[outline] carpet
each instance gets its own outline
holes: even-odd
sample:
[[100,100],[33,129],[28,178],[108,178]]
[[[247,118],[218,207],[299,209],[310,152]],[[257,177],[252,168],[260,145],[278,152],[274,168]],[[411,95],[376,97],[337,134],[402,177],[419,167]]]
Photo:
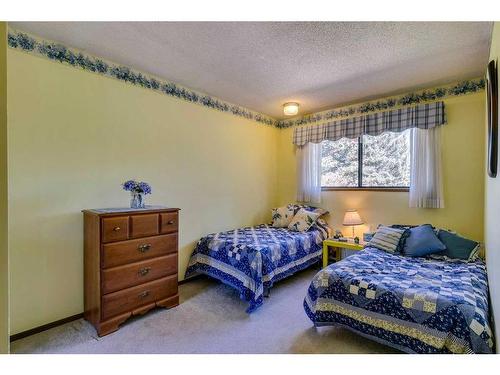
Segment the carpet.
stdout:
[[264,305],[252,314],[245,313],[247,304],[239,299],[237,291],[214,280],[206,278],[197,279],[180,286],[180,306],[169,310],[156,309],[143,316],[132,318],[122,325],[120,330],[104,337],[99,338],[91,325],[83,319],[72,322],[11,343],[11,353],[180,353],[344,353],[399,353],[397,351],[338,327],[327,327],[315,328],[305,314],[302,304],[308,286],[318,268],[312,268],[301,272],[275,285],[269,297],[264,299]]

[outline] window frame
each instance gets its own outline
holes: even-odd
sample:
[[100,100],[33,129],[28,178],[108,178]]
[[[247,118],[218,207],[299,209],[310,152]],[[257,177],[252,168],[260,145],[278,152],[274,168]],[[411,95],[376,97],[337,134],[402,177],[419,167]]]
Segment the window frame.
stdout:
[[409,192],[411,186],[377,186],[371,187],[362,185],[363,161],[363,148],[362,135],[356,139],[358,139],[358,186],[344,186],[346,187],[338,186],[321,186],[321,191],[373,191],[396,192]]

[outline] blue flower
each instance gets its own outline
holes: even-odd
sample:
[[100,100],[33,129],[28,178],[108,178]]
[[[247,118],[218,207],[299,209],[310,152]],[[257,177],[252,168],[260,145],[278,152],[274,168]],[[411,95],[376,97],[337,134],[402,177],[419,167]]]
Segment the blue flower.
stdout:
[[118,79],[132,82],[131,79],[131,74],[130,70],[126,67],[120,66],[115,66],[110,70],[111,75]]
[[45,44],[44,44],[40,46],[40,52],[45,54],[45,55],[51,59],[56,60],[61,62],[65,61],[68,62],[66,58],[66,53],[67,51],[65,47],[61,45]]
[[137,191],[141,193],[141,192],[145,194],[151,194],[152,190],[150,185],[148,183],[144,182],[139,182],[137,185]]
[[108,70],[108,64],[103,61],[99,59],[96,59],[94,64],[97,71],[101,73],[106,73]]
[[150,82],[151,83],[151,87],[156,90],[157,89],[160,87],[160,84],[156,79],[152,78]]
[[171,83],[166,83],[161,86],[161,90],[165,93],[169,95],[176,95],[174,94],[177,89],[175,84]]
[[21,33],[17,35],[17,45],[18,45],[24,50],[31,51],[35,48],[36,42],[34,39],[25,34]]
[[9,33],[8,36],[8,45],[12,48],[17,48],[18,46],[18,42],[16,36],[13,36],[15,35]]
[[135,190],[136,186],[137,186],[137,182],[133,180],[128,180],[122,184],[124,190],[128,191],[132,191]]
[[151,194],[152,190],[150,185],[148,183],[144,182],[138,182],[134,180],[128,180],[122,184],[122,186],[124,190],[133,192],[138,193],[147,194]]

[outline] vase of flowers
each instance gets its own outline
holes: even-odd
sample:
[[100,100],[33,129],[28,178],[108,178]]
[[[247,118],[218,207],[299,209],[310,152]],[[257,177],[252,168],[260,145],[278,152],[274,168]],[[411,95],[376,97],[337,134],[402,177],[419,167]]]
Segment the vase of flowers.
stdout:
[[150,185],[145,182],[138,182],[134,180],[128,180],[122,184],[124,190],[130,191],[131,195],[130,208],[144,208],[145,204],[144,195],[151,194],[152,190]]

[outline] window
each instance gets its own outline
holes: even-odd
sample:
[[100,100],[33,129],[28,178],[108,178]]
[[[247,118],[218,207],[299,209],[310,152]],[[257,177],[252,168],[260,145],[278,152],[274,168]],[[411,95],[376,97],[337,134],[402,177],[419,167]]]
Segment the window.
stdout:
[[387,132],[377,136],[365,135],[357,139],[344,138],[337,141],[322,141],[322,187],[349,188],[408,188],[410,184],[410,129],[400,133]]

